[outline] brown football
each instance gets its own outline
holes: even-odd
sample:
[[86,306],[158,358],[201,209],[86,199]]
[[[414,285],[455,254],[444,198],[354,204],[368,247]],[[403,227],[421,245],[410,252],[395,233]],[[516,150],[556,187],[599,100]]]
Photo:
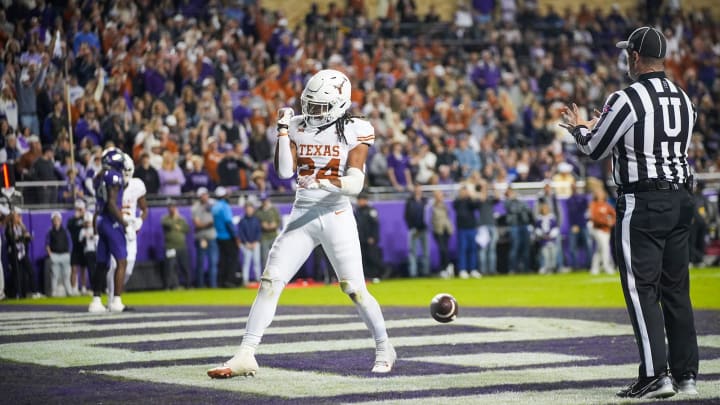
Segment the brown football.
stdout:
[[458,305],[456,300],[452,295],[445,293],[438,294],[431,300],[430,309],[431,316],[437,321],[443,323],[451,322],[456,319],[458,312]]

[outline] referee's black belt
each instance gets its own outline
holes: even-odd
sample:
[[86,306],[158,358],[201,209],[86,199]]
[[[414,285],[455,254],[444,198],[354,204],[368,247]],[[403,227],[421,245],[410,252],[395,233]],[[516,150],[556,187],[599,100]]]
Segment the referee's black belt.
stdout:
[[684,189],[689,191],[691,187],[689,183],[679,183],[661,179],[647,179],[636,182],[618,186],[618,191],[624,194],[654,191],[675,191]]

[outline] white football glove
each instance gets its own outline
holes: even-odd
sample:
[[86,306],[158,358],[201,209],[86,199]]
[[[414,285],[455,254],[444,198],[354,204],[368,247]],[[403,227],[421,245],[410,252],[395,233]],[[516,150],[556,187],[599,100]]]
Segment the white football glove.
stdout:
[[314,175],[310,175],[306,176],[298,176],[297,181],[298,187],[310,190],[315,190],[319,188],[320,186],[316,179]]
[[284,129],[288,129],[290,121],[294,115],[294,110],[288,107],[285,107],[278,110],[277,130]]

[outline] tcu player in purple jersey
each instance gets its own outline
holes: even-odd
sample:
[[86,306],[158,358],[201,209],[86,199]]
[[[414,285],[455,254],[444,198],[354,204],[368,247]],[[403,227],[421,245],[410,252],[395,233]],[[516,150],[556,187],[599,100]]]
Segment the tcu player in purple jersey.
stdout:
[[95,216],[95,225],[98,237],[98,244],[96,252],[97,260],[96,270],[92,280],[94,296],[88,310],[93,313],[107,311],[101,300],[101,295],[105,287],[105,278],[109,268],[111,256],[115,258],[117,265],[115,276],[115,295],[113,305],[122,305],[121,297],[127,261],[127,252],[125,234],[127,224],[123,217],[122,208],[124,155],[121,151],[114,149],[108,149],[103,153],[102,162],[102,169],[93,180],[97,205]]

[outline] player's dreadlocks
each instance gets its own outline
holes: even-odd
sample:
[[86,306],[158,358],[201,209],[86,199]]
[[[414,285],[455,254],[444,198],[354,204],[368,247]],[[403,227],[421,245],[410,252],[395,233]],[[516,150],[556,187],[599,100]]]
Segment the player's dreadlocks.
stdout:
[[335,126],[338,137],[338,141],[343,143],[347,145],[348,143],[344,133],[344,129],[346,124],[352,122],[354,118],[365,118],[361,115],[352,115],[348,110],[342,116],[332,123],[326,125],[319,128],[318,133],[319,133],[328,128],[334,124]]

